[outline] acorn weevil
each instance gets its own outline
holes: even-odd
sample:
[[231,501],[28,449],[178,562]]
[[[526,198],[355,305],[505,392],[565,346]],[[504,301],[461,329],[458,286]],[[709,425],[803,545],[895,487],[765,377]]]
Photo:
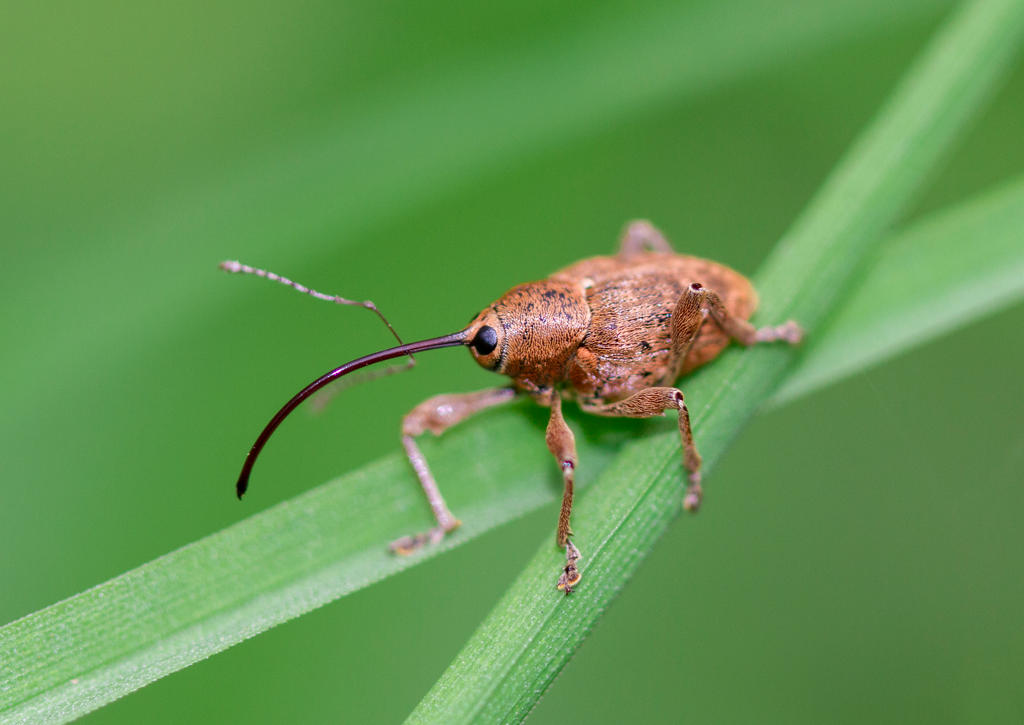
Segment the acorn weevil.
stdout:
[[404,356],[437,348],[465,345],[480,366],[511,378],[511,385],[477,392],[433,396],[412,409],[402,420],[402,443],[421,484],[438,525],[426,532],[404,537],[390,544],[395,554],[406,554],[438,541],[461,524],[448,509],[415,438],[428,430],[436,436],[475,413],[525,394],[551,411],[545,439],[561,470],[564,490],[555,543],[566,552],[566,561],[556,585],[568,595],[579,581],[580,552],[571,540],[570,518],[577,461],[574,438],[562,415],[562,400],[575,400],[583,411],[601,416],[647,418],[677,409],[683,460],[689,478],[682,506],[696,512],[702,500],[700,462],[683,393],[673,385],[680,376],[714,359],[733,338],[745,346],[772,341],[800,342],[802,331],[795,321],[756,329],[747,321],[757,305],[757,294],[746,277],[718,262],[675,253],[661,232],[645,221],[634,221],[625,228],[617,255],[587,258],[536,282],[517,285],[474,317],[465,329],[440,337],[404,344],[372,302],[359,302],[320,293],[274,274],[234,262],[221,263],[222,269],[266,277],[321,299],[366,307],[377,313],[399,341],[398,346],[358,358],[323,375],[291,398],[265,427],[247,455],[235,489],[239,498],[245,493],[254,461],[278,425],[302,402],[329,383],[367,365]]

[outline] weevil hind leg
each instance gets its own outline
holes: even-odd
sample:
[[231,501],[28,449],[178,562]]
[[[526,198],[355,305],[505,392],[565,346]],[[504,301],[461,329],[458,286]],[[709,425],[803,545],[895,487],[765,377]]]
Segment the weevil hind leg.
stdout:
[[636,220],[629,223],[624,230],[620,238],[619,256],[630,257],[648,251],[663,253],[672,253],[673,249],[661,231],[648,221],[644,220]]
[[447,534],[459,526],[460,522],[450,512],[415,438],[427,431],[439,435],[450,427],[483,410],[512,400],[516,394],[513,388],[498,388],[464,394],[444,394],[432,397],[418,405],[402,419],[402,442],[410,462],[420,482],[437,523],[435,527],[425,532],[402,537],[391,543],[390,548],[392,552],[403,555],[410,554],[427,544],[437,543]]
[[703,306],[718,325],[729,335],[743,345],[748,346],[760,343],[783,341],[793,345],[798,344],[803,339],[803,330],[795,321],[789,320],[779,325],[756,328],[751,323],[731,315],[715,291],[703,287],[704,295]]
[[556,545],[566,551],[566,564],[555,586],[569,595],[581,578],[578,566],[581,556],[579,550],[570,540],[572,533],[570,526],[570,519],[574,493],[574,474],[577,463],[577,458],[574,435],[565,421],[562,413],[561,398],[557,391],[552,391],[549,399],[551,412],[546,432],[546,443],[559,465],[563,477],[564,491],[556,532]]

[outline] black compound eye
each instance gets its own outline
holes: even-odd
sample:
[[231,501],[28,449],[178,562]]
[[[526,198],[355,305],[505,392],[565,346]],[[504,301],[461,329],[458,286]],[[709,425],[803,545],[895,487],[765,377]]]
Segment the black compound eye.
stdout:
[[494,351],[497,345],[498,337],[496,331],[491,327],[485,325],[479,329],[472,341],[471,345],[479,355],[487,355]]

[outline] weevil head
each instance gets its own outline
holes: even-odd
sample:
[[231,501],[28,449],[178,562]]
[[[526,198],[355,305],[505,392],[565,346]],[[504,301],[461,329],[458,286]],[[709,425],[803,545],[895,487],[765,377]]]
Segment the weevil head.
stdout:
[[564,378],[566,367],[586,334],[591,319],[583,288],[576,284],[551,280],[544,280],[515,286],[477,315],[466,329],[466,342],[474,358],[482,367],[509,376],[524,388],[545,388]]

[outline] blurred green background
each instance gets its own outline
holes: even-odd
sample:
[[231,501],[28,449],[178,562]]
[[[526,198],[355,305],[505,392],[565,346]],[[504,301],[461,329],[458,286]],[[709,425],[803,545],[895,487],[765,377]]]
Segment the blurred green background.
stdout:
[[[294,3],[181,3],[163,8],[111,2],[9,6],[0,31],[0,129],[2,249],[0,481],[0,623],[30,613],[397,448],[400,415],[428,395],[495,384],[459,350],[423,355],[415,372],[349,390],[320,415],[299,415],[283,427],[260,464],[259,487],[240,505],[231,490],[242,457],[268,416],[298,388],[333,365],[389,344],[388,333],[369,314],[315,302],[271,284],[219,274],[216,262],[235,257],[330,292],[375,300],[407,340],[450,332],[504,290],[588,255],[611,252],[625,220],[648,216],[681,248],[752,273],[952,6],[946,1],[744,0],[734,3],[551,4],[340,4],[310,1]],[[716,469],[702,516],[678,520],[533,714],[533,721],[856,722],[1018,722],[1024,719],[1024,634],[1023,419],[1024,307],[1018,306],[754,422]],[[433,683],[554,523],[553,509],[535,513],[468,545],[271,631],[89,715],[89,721],[389,722],[403,718]],[[1020,66],[908,217],[907,222],[1024,172],[1024,64]]]

